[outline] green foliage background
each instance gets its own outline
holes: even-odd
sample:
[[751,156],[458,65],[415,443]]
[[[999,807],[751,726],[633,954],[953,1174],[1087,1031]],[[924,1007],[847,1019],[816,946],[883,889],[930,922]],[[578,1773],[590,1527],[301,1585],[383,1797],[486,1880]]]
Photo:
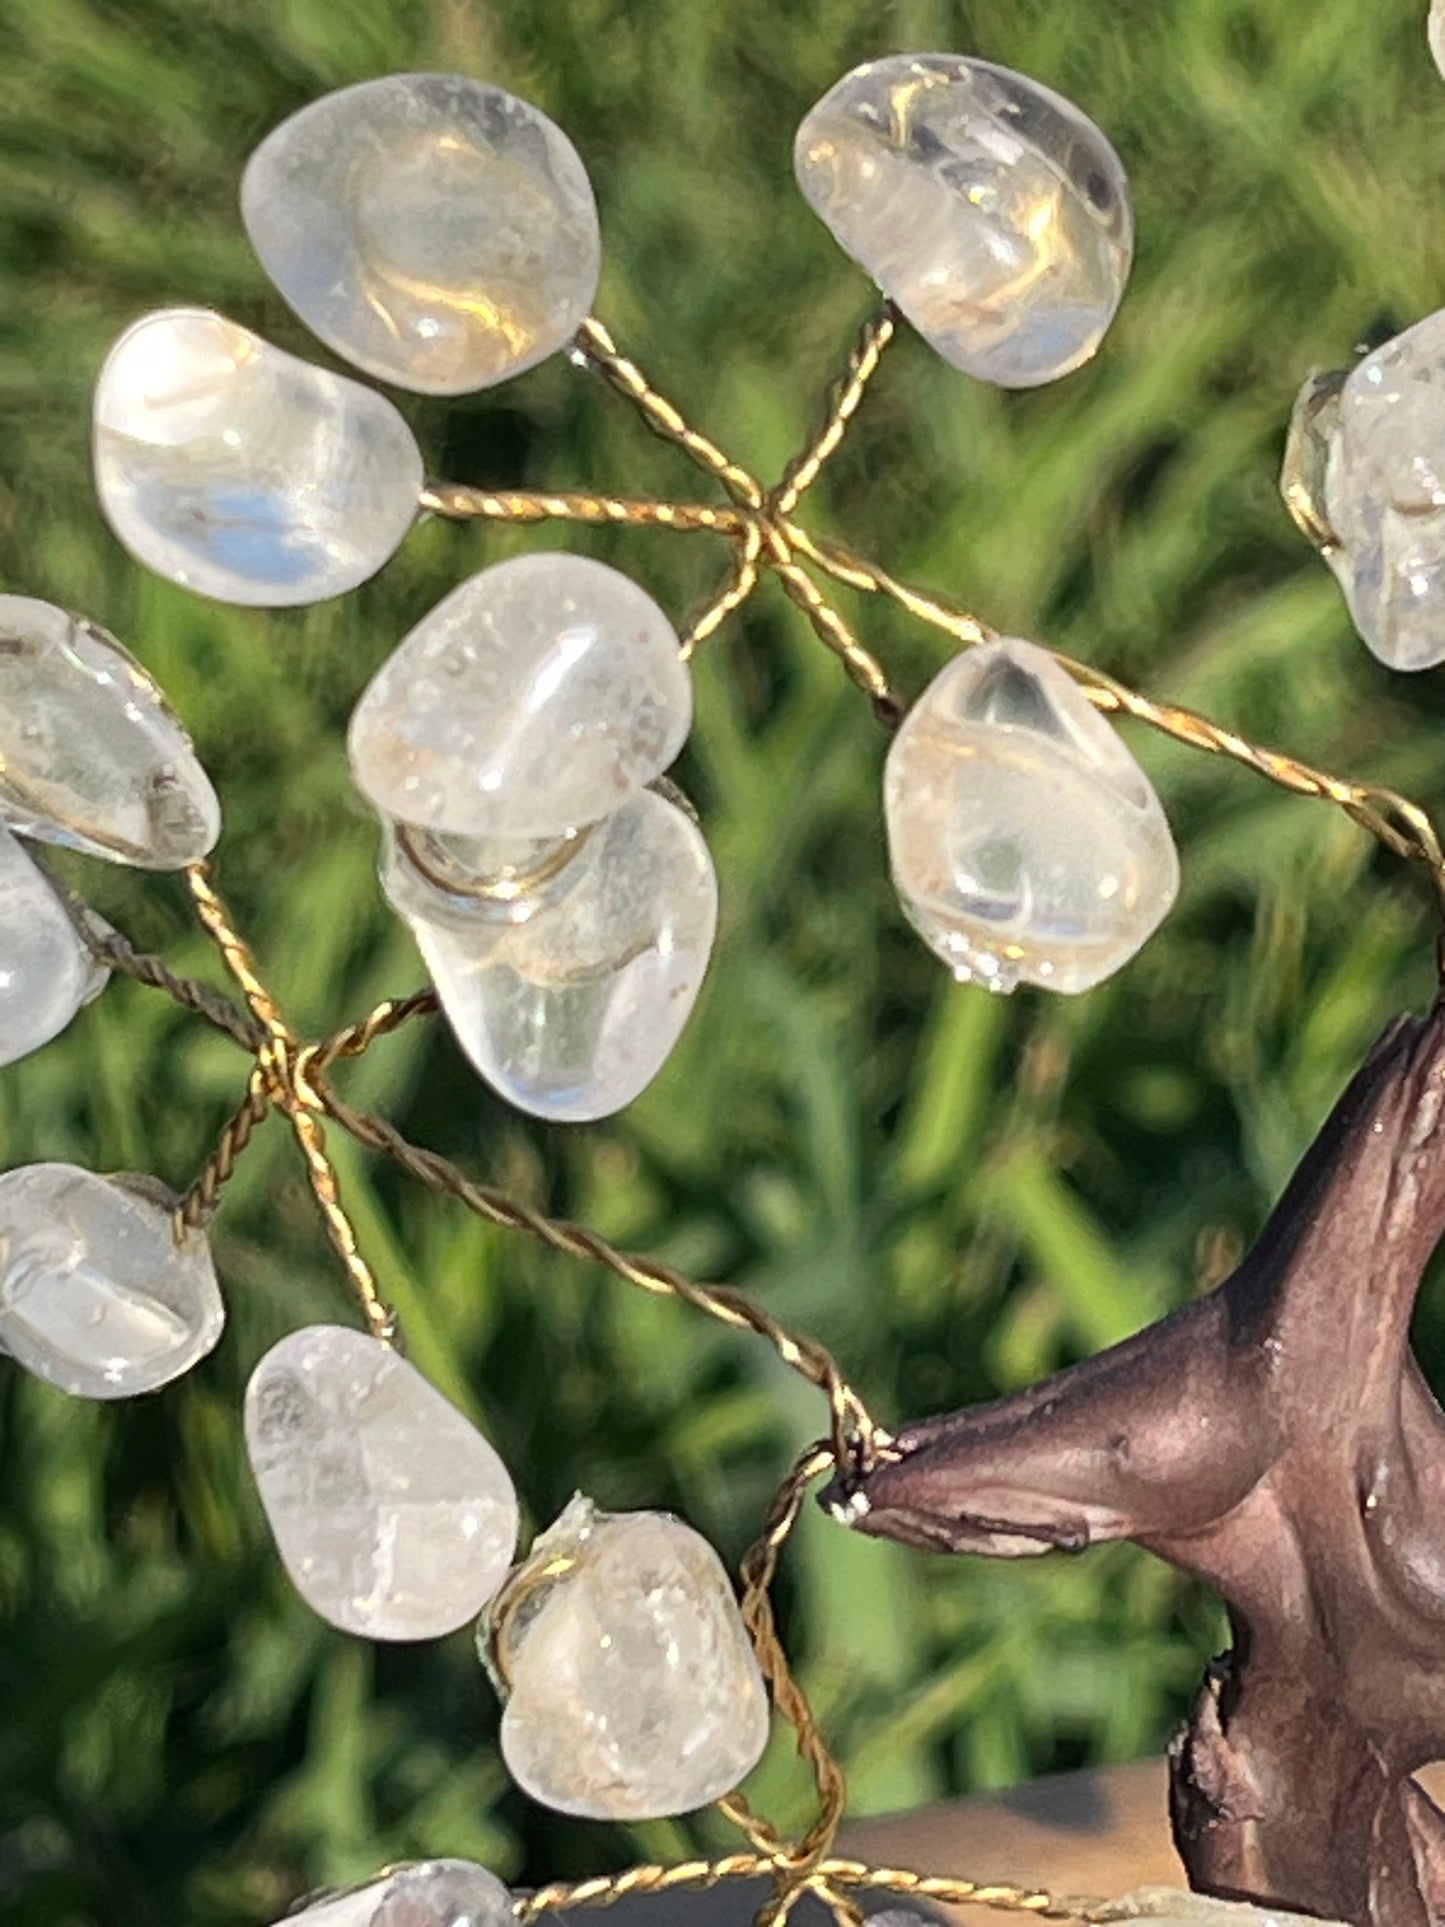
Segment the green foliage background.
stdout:
[[[320,91],[390,69],[455,68],[498,81],[546,107],[580,144],[605,213],[604,318],[688,412],[768,476],[800,441],[870,295],[791,187],[790,135],[803,110],[853,62],[894,48],[959,48],[1019,66],[1078,99],[1116,140],[1137,188],[1139,263],[1120,322],[1090,369],[1032,396],[986,392],[903,339],[811,513],[900,571],[970,599],[998,627],[1047,640],[1303,754],[1442,804],[1439,679],[1390,677],[1351,636],[1335,586],[1290,527],[1273,490],[1285,419],[1302,376],[1440,304],[1445,93],[1425,54],[1421,0],[522,0],[0,0],[0,565],[4,586],[83,608],[138,650],[187,716],[226,804],[220,878],[299,1024],[321,1032],[420,979],[417,956],[374,888],[375,830],[347,783],[343,725],[360,687],[403,631],[459,577],[514,549],[564,541],[619,563],[681,615],[708,592],[724,560],[704,537],[421,529],[379,579],[340,603],[279,615],[216,608],[148,578],[108,536],[88,484],[87,393],[110,339],[149,306],[206,302],[324,361],[261,276],[235,213],[238,171],[262,132]],[[442,1026],[409,1030],[346,1076],[347,1089],[480,1174],[705,1276],[739,1283],[832,1346],[885,1421],[1008,1390],[1133,1330],[1228,1266],[1376,1029],[1432,986],[1426,893],[1338,814],[1132,729],[1183,845],[1184,894],[1168,927],[1121,979],[1078,1002],[955,989],[904,927],[887,883],[876,793],[884,740],[865,704],[774,592],[698,662],[699,723],[679,774],[702,808],[725,888],[721,946],[698,1013],[664,1076],[624,1117],[582,1132],[515,1118],[469,1076]],[[239,1171],[215,1235],[232,1321],[219,1353],[163,1396],[106,1410],[0,1372],[0,1909],[37,1927],[269,1922],[298,1892],[422,1852],[466,1854],[533,1881],[681,1850],[691,1828],[564,1825],[510,1792],[494,1755],[495,1705],[463,1635],[420,1650],[373,1650],[322,1627],[297,1601],[271,1552],[238,1441],[238,1400],[260,1351],[297,1322],[349,1316],[284,1132],[271,1124]],[[483,1227],[342,1148],[347,1197],[424,1371],[483,1423],[515,1471],[531,1523],[546,1523],[578,1485],[609,1507],[672,1506],[736,1556],[790,1455],[820,1428],[820,1404],[757,1345]],[[923,1559],[807,1521],[786,1573],[787,1628],[867,1812],[1159,1747],[1220,1631],[1214,1605],[1129,1547],[1019,1567]],[[150,992],[119,982],[53,1047],[0,1077],[0,1163],[59,1158],[188,1181],[244,1084],[236,1053]],[[459,480],[696,494],[692,473],[599,387],[559,361],[493,393],[448,405],[402,398],[436,472]],[[75,864],[74,877],[133,937],[191,972],[212,969],[176,883]],[[945,660],[945,642],[878,607],[850,609],[910,693]],[[802,1818],[803,1776],[779,1743],[756,1787],[783,1820]]]

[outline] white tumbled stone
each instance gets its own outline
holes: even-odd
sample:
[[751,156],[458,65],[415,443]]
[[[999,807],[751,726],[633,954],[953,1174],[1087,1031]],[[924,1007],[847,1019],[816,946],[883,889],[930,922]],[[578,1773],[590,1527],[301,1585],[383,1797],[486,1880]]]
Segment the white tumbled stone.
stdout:
[[152,1179],[128,1175],[102,1176],[67,1164],[39,1164],[0,1175],[0,1350],[36,1375],[76,1396],[109,1400],[147,1393],[179,1377],[214,1347],[224,1326],[224,1313],[204,1233],[190,1229],[178,1242],[175,1226],[176,1201]]
[[[1147,1922],[1152,1927],[1316,1927],[1316,1917],[1305,1915],[1279,1907],[1224,1900],[1196,1892],[1160,1887],[1145,1887],[1091,1911],[1091,1918],[1098,1920]],[[1344,1927],[1342,1923],[1321,1919],[1317,1927]]]
[[69,1024],[80,1008],[98,994],[106,981],[55,892],[14,836],[0,824],[0,1066],[15,1062],[46,1044]]
[[538,553],[501,561],[459,585],[406,636],[363,693],[350,725],[350,753],[357,784],[381,814],[426,829],[467,836],[525,839],[555,838],[613,812],[670,764],[686,739],[692,715],[691,683],[674,630],[661,609],[628,577],[602,563],[567,553]]
[[1325,553],[1344,590],[1354,623],[1369,648],[1381,661],[1398,670],[1419,671],[1445,661],[1445,313],[1434,314],[1365,356],[1350,372],[1339,395],[1337,424],[1328,438],[1324,493],[1326,517],[1335,542]]
[[1062,993],[1084,991],[1116,971],[1141,947],[1175,901],[1179,862],[1164,812],[1150,783],[1116,734],[1047,651],[1032,643],[1005,637],[958,655],[927,688],[904,720],[886,761],[885,812],[894,880],[909,920],[959,977],[1005,992],[1024,980]]
[[301,319],[344,359],[384,380],[415,391],[447,395],[482,389],[530,367],[564,346],[592,305],[601,265],[597,210],[582,162],[564,133],[539,110],[495,86],[460,75],[404,74],[374,79],[325,95],[282,122],[253,153],[242,179],[241,213],[263,268]]
[[1431,0],[1428,28],[1428,42],[1437,68],[1445,77],[1445,0]]
[[971,375],[1011,389],[1036,385],[1068,373],[1093,356],[1120,303],[1132,261],[1133,223],[1127,178],[1118,156],[1099,128],[1074,105],[1032,79],[981,60],[941,54],[897,54],[860,66],[841,80],[804,118],[795,141],[795,169],[803,193],[846,251],[859,262],[942,356]]
[[325,1894],[274,1923],[274,1927],[517,1927],[513,1896],[497,1877],[476,1863],[458,1859],[440,1859],[402,1865],[347,1891]]
[[662,1069],[690,1015],[708,966],[716,929],[718,892],[715,872],[703,834],[682,808],[646,790],[560,853],[561,863],[539,862],[535,890],[522,881],[500,903],[437,887],[410,859],[404,837],[389,835],[381,879],[388,899],[413,932],[457,1039],[484,1080],[520,1110],[556,1121],[583,1122],[614,1114],[636,1098]]
[[22,834],[144,869],[179,870],[206,857],[220,834],[220,811],[215,792],[180,722],[149,675],[110,634],[84,619],[36,598],[0,594],[0,819]]
[[503,1758],[517,1783],[534,1798],[557,1811],[598,1819],[640,1819],[688,1813],[733,1789],[757,1763],[769,1736],[767,1694],[726,1573],[714,1549],[685,1523],[665,1513],[604,1514],[579,1495],[536,1543],[520,1574],[499,1601],[500,1625],[483,1628],[479,1644],[507,1693],[500,1733]]
[[299,1592],[317,1614],[342,1630],[379,1640],[416,1641],[448,1634],[477,1614],[503,1581],[515,1550],[519,1514],[511,1478],[490,1443],[414,1367],[373,1337],[342,1327],[312,1326],[290,1333],[265,1355],[250,1378],[245,1405],[245,1441],[262,1502],[284,1564]]
[[369,578],[390,558],[414,522],[424,473],[420,453],[409,428],[389,401],[362,385],[298,359],[212,311],[177,307],[144,316],[119,337],[101,370],[94,401],[94,459],[98,499],[115,533],[138,560],[169,580],[225,603],[269,607],[309,604],[342,594]]

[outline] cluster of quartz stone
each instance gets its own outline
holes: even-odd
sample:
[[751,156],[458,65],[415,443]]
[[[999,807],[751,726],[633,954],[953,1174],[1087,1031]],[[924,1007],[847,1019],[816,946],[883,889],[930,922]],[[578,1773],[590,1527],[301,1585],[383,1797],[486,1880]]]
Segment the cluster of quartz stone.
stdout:
[[[665,1063],[697,996],[715,934],[717,884],[701,831],[674,793],[650,787],[684,742],[691,700],[672,627],[639,588],[603,565],[550,553],[488,568],[449,594],[402,642],[361,700],[350,734],[356,780],[383,820],[382,887],[415,936],[458,1038],[481,1075],[518,1107],[558,1121],[594,1120],[629,1103]],[[342,89],[292,116],[263,141],[244,171],[241,212],[263,266],[300,319],[354,367],[406,390],[451,395],[501,382],[564,347],[587,312],[599,275],[597,207],[575,149],[543,113],[494,86],[458,76],[401,75]],[[1070,103],[1022,75],[960,55],[910,53],[857,68],[812,108],[798,131],[794,163],[803,192],[840,242],[946,359],[984,381],[1024,388],[1067,374],[1093,355],[1118,306],[1132,261],[1132,214],[1124,169],[1101,131]],[[145,564],[200,593],[262,606],[306,603],[350,589],[384,564],[416,518],[422,457],[397,409],[369,388],[295,359],[217,314],[181,307],[143,318],[113,348],[96,388],[95,451],[99,495],[116,533]],[[1036,691],[1028,712],[954,713],[947,675],[928,693],[888,771],[887,808],[895,875],[908,915],[958,973],[1003,990],[1022,980],[1078,991],[1124,963],[1170,907],[1178,870],[1147,782],[1027,644],[1000,644]],[[1082,806],[1073,839],[1057,806],[1064,795]]]
[[600,1818],[661,1817],[691,1810],[725,1793],[753,1767],[767,1740],[768,1710],[763,1683],[725,1571],[713,1550],[693,1530],[665,1513],[606,1515],[578,1497],[514,1570],[519,1505],[506,1467],[475,1426],[393,1350],[354,1330],[320,1325],[289,1334],[260,1361],[247,1388],[245,1438],[259,1493],[287,1572],[313,1611],[344,1631],[377,1640],[417,1641],[449,1634],[491,1606],[478,1643],[504,1701],[502,1753],[519,1786],[553,1808]]
[[[153,680],[115,639],[92,623],[32,597],[0,596],[0,1063],[15,1062],[53,1039],[106,983],[82,925],[99,932],[98,920],[62,895],[24,847],[26,842],[63,846],[134,868],[181,871],[210,852],[221,829],[218,801],[186,734]],[[219,1337],[224,1317],[205,1238],[176,1230],[173,1199],[148,1177],[97,1175],[68,1165],[43,1163],[0,1175],[0,1351],[70,1393],[107,1400],[153,1390],[187,1370]]]

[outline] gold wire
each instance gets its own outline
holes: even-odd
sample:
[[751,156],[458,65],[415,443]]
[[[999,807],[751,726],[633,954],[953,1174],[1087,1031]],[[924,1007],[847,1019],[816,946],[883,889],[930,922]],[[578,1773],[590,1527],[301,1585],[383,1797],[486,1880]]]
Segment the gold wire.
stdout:
[[309,1184],[371,1334],[388,1347],[398,1340],[395,1313],[384,1304],[342,1202],[338,1176],[326,1149],[325,1132],[318,1114],[322,1107],[296,1069],[297,1042],[269,991],[261,980],[248,947],[236,930],[203,863],[187,869],[186,878],[199,920],[216,945],[267,1037],[257,1056],[257,1069],[272,1099],[288,1119],[306,1165]]
[[486,1221],[501,1228],[523,1232],[552,1249],[600,1265],[626,1281],[654,1295],[674,1297],[735,1329],[749,1330],[769,1340],[785,1363],[827,1395],[834,1420],[834,1442],[840,1462],[869,1464],[889,1448],[889,1436],[878,1426],[825,1347],[810,1338],[792,1334],[746,1294],[731,1288],[702,1285],[655,1259],[624,1253],[594,1231],[569,1221],[552,1219],[501,1192],[473,1182],[436,1152],[414,1145],[388,1120],[345,1104],[323,1072],[318,1053],[305,1053],[308,1089],[330,1118],[364,1147],[388,1155],[419,1182],[454,1199]]
[[627,399],[655,434],[679,447],[696,465],[719,481],[735,502],[746,508],[761,509],[765,493],[755,478],[745,469],[726,456],[712,440],[690,425],[674,404],[653,387],[634,362],[621,354],[605,325],[590,315],[580,326],[575,339],[576,350],[585,361],[597,370],[613,389]]
[[624,498],[573,492],[488,491],[466,485],[439,482],[427,484],[419,498],[419,507],[451,520],[492,520],[523,524],[547,520],[636,527],[659,527],[685,532],[710,532],[733,536],[742,534],[748,519],[736,509],[714,505],[656,501],[649,498]]
[[887,305],[867,319],[861,328],[843,372],[834,389],[820,425],[813,438],[786,467],[781,481],[766,499],[772,515],[785,521],[835,454],[896,331],[896,317],[891,305]]

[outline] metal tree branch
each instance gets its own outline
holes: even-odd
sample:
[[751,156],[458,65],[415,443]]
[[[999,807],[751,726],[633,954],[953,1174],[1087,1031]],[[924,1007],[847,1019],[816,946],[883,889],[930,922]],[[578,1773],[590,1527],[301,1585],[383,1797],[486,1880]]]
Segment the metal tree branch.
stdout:
[[1424,1927],[1445,1908],[1445,1820],[1410,1776],[1445,1753],[1445,1692],[1439,1659],[1445,1628],[1445,1422],[1409,1349],[1409,1322],[1423,1272],[1445,1230],[1445,1002],[1426,1020],[1392,1024],[1327,1121],[1253,1250],[1226,1284],[1135,1337],[1019,1396],[901,1429],[889,1464],[838,1480],[825,1500],[858,1530],[927,1548],[1015,1557],[1127,1538],[1217,1588],[1229,1608],[1235,1646],[1210,1672],[1190,1726],[1172,1753],[1174,1835],[1196,1887],[1380,1927]]

